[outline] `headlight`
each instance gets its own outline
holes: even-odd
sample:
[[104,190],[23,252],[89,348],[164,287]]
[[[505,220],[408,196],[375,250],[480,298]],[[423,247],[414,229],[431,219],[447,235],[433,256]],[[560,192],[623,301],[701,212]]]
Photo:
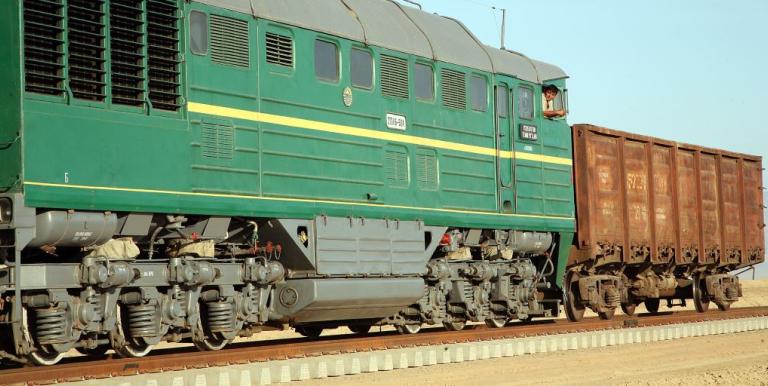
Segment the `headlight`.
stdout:
[[0,224],[7,224],[12,221],[13,209],[13,204],[10,198],[0,198]]

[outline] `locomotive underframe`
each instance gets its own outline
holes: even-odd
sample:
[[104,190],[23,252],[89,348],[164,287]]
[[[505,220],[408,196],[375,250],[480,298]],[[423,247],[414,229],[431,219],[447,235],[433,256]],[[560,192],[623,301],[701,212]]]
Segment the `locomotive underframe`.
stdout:
[[484,322],[493,327],[502,327],[510,320],[557,315],[559,303],[552,287],[557,236],[551,233],[430,227],[416,221],[318,217],[312,220],[242,218],[46,210],[23,207],[23,195],[11,195],[13,219],[0,230],[4,264],[0,269],[0,327],[10,339],[4,341],[0,356],[13,361],[47,365],[56,363],[71,349],[96,356],[111,348],[126,358],[144,356],[161,341],[192,342],[201,350],[219,350],[238,336],[247,336],[265,329],[282,329],[292,326],[303,335],[316,338],[327,327],[348,326],[355,332],[367,332],[372,325],[393,325],[403,333],[416,333],[422,324],[441,324],[456,331],[470,322]]

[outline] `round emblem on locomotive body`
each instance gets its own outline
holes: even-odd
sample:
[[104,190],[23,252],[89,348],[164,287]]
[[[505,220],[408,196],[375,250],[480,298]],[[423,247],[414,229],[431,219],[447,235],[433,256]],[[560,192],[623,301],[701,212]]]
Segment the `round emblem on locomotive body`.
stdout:
[[290,287],[286,287],[281,290],[279,295],[279,299],[282,305],[287,307],[291,307],[295,305],[298,301],[298,297],[299,297],[298,293],[295,288]]
[[350,107],[352,105],[353,101],[353,92],[351,88],[350,87],[346,87],[343,91],[343,102],[346,107]]

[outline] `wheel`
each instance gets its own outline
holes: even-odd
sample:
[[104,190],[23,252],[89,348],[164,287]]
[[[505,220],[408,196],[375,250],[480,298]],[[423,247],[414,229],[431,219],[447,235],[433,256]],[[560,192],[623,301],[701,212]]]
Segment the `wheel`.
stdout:
[[308,338],[315,339],[319,338],[323,331],[323,327],[307,326],[299,326],[295,327],[295,331],[303,336]]
[[650,313],[654,314],[658,313],[660,304],[660,299],[656,298],[647,298],[644,302],[646,308]]
[[102,345],[95,348],[87,348],[77,347],[76,350],[77,351],[81,354],[88,356],[98,356],[96,357],[104,356],[109,349],[110,347],[106,345]]
[[501,328],[505,326],[507,322],[507,318],[490,318],[485,320],[485,324],[490,328]]
[[[126,358],[140,358],[146,356],[152,349],[151,345],[147,344],[145,340],[141,338],[130,339],[125,332],[127,328],[124,324],[128,325],[123,316],[124,311],[122,305],[117,307],[117,321],[115,330],[109,334],[116,334],[115,339],[109,339],[113,342],[112,349],[120,356]],[[118,342],[124,341],[123,345],[117,346]]]
[[348,327],[353,333],[357,334],[364,335],[369,333],[372,327],[371,325],[349,325]]
[[698,312],[705,312],[709,309],[710,301],[706,292],[703,275],[701,274],[695,274],[693,278],[693,284],[692,282],[693,290],[693,300],[695,307]]
[[564,290],[564,306],[568,320],[573,322],[577,322],[583,319],[585,311],[585,306],[580,303],[580,299],[578,295],[579,290],[578,287],[578,282],[580,275],[574,271],[569,271],[565,277]]
[[527,315],[525,318],[521,318],[519,319],[519,323],[525,325],[532,324],[533,322],[533,318],[531,315]]
[[724,312],[729,310],[731,307],[731,303],[729,303],[725,302],[727,303],[717,304],[719,310]]
[[193,340],[193,343],[198,350],[203,351],[218,351],[224,348],[229,342],[229,340],[218,337],[210,337],[200,340]]
[[632,302],[628,303],[623,303],[621,304],[621,308],[625,315],[630,316],[634,316],[636,311],[636,308],[637,304],[636,304]]
[[27,355],[28,359],[34,364],[40,366],[50,366],[56,364],[64,358],[65,354],[53,351],[52,353],[38,347],[37,351],[31,353]]
[[[212,332],[207,328],[203,328],[203,317],[198,318],[197,324],[198,332],[192,334],[192,342],[199,351],[218,351],[224,348],[230,341],[224,337],[219,333]],[[198,335],[204,335],[201,337]]]
[[413,334],[417,334],[421,329],[421,324],[407,324],[403,325],[400,325],[396,326],[396,330],[401,334],[406,335]]
[[600,319],[606,320],[610,320],[614,317],[616,309],[617,308],[609,308],[605,310],[607,311],[602,312],[598,312],[598,315]]
[[444,326],[447,330],[452,331],[458,331],[463,330],[466,326],[466,321],[458,320],[460,321],[444,322],[443,323]]
[[140,358],[146,356],[151,350],[153,346],[146,344],[143,340],[137,339],[137,341],[127,342],[123,346],[118,348],[114,348],[118,355],[122,357],[129,358]]

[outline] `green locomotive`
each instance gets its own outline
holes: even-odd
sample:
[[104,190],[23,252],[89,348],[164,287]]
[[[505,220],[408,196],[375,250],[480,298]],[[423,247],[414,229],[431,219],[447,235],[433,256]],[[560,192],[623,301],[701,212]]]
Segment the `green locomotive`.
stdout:
[[[566,74],[557,67],[481,44],[460,22],[385,0],[13,0],[0,3],[3,71],[0,75],[4,124],[0,129],[0,236],[4,265],[0,270],[0,293],[11,303],[0,311],[5,357],[42,364],[56,364],[70,348],[95,355],[110,348],[125,356],[143,356],[160,340],[191,341],[201,349],[218,350],[236,337],[288,323],[306,336],[318,336],[324,328],[345,325],[363,334],[373,325],[391,324],[403,333],[416,333],[425,322],[459,330],[472,321],[499,328],[509,321],[558,314],[567,267],[586,272],[581,260],[568,260],[576,231],[572,132],[564,118],[544,117],[543,104],[567,110]],[[583,307],[616,309],[621,299],[577,302]],[[560,91],[551,101],[542,100],[545,85]]]

